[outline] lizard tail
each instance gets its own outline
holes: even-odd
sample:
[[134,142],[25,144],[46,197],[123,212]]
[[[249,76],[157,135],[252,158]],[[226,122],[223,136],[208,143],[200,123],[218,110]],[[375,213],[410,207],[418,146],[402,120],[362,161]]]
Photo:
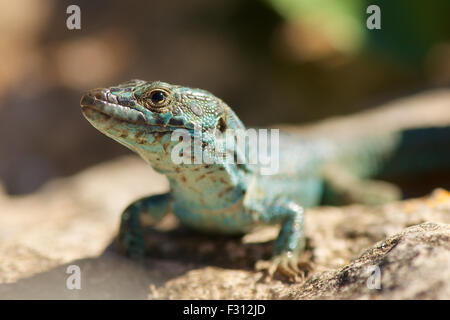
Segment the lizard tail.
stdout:
[[419,128],[409,129],[396,133],[396,145],[394,149],[388,153],[379,169],[378,175],[382,177],[393,177],[416,174],[423,174],[429,172],[445,172],[450,173],[450,126],[440,127]]
[[342,168],[363,179],[375,179],[388,181],[394,183],[402,189],[405,198],[420,196],[438,187],[450,189],[450,126],[430,127],[407,129],[402,131],[371,134],[356,138],[340,145],[339,149],[341,152],[338,160]]
[[416,197],[422,196],[430,192],[437,187],[441,188],[450,189],[450,126],[445,127],[435,127],[408,129],[395,134],[395,147],[386,154],[374,178],[389,181],[400,187],[405,198]]

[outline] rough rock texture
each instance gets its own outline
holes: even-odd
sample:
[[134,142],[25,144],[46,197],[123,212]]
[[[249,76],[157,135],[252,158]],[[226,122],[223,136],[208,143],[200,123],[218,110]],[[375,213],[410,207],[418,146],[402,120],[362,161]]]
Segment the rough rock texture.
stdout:
[[[170,216],[154,229],[149,229],[147,233],[149,255],[145,262],[140,264],[129,260],[115,253],[112,245],[119,221],[120,211],[134,199],[145,194],[163,192],[168,187],[165,178],[154,172],[141,160],[134,156],[123,158],[88,169],[72,177],[58,180],[46,185],[37,193],[24,197],[8,197],[0,194],[0,299],[9,299],[79,299],[120,298],[149,299],[359,299],[450,299],[450,193],[439,189],[428,197],[395,203],[378,208],[368,208],[356,205],[345,207],[322,207],[308,211],[307,219],[308,254],[316,266],[304,283],[289,283],[282,279],[266,280],[262,273],[254,272],[252,267],[256,260],[269,258],[272,244],[268,241],[276,236],[277,228],[264,228],[242,238],[214,237],[193,233],[178,226],[176,221]],[[68,265],[78,265],[81,270],[81,290],[70,290],[66,288]],[[379,266],[381,290],[367,284],[376,284],[376,277],[371,266]]]
[[[411,227],[371,247],[344,267],[334,271],[322,273],[312,277],[301,287],[291,288],[286,297],[295,299],[312,298],[377,299],[441,299],[450,297],[450,226],[446,224],[440,224],[430,222]],[[373,274],[372,266],[380,267],[380,286],[376,288],[370,278]]]

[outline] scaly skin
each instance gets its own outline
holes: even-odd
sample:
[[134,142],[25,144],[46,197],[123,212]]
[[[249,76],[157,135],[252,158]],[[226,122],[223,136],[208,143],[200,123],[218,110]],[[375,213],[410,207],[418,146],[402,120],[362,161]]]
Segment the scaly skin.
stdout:
[[[157,171],[167,176],[171,189],[167,194],[149,196],[132,203],[123,213],[118,240],[120,249],[131,257],[142,257],[145,252],[140,219],[143,214],[148,215],[156,222],[171,211],[183,224],[203,232],[231,234],[243,234],[260,224],[281,224],[281,230],[275,243],[273,259],[268,263],[261,262],[256,265],[270,273],[279,272],[296,279],[302,273],[299,269],[299,255],[304,247],[304,235],[303,222],[305,209],[320,204],[324,197],[334,202],[348,202],[381,203],[399,198],[399,189],[384,182],[360,180],[375,174],[382,159],[391,154],[398,144],[398,137],[391,134],[380,135],[373,142],[339,144],[331,141],[303,141],[297,136],[280,135],[279,171],[273,175],[261,175],[257,165],[236,164],[214,158],[213,150],[223,150],[224,142],[218,133],[227,130],[246,129],[237,116],[224,102],[207,91],[183,87],[162,82],[148,82],[140,80],[132,80],[115,87],[91,90],[84,95],[81,101],[82,111],[87,120],[101,132],[136,152]],[[195,135],[195,128],[200,125],[203,129],[197,136],[204,152],[217,160],[212,164],[176,164],[172,161],[171,152],[180,141],[171,141],[171,134],[177,129],[187,129],[190,135]],[[223,152],[232,158],[237,156],[228,149]],[[247,150],[237,150],[244,154]]]

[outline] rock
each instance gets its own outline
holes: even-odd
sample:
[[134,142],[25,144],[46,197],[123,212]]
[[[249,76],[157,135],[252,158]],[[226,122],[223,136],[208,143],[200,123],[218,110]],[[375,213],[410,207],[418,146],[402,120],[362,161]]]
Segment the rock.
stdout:
[[[340,299],[448,299],[450,295],[450,225],[428,222],[420,225],[410,227],[399,233],[369,248],[357,258],[344,267],[335,271],[322,273],[312,277],[304,285],[294,286],[284,298],[297,299],[321,299],[325,298]],[[379,273],[374,269],[378,267]],[[374,278],[379,275],[379,280]]]
[[[374,299],[450,299],[450,193],[439,189],[427,197],[393,203],[382,207],[370,208],[358,205],[343,207],[322,207],[309,210],[306,217],[307,251],[316,267],[304,283],[291,283],[281,279],[266,280],[262,273],[253,271],[253,264],[259,259],[269,259],[272,247],[270,240],[276,236],[278,228],[262,228],[242,238],[212,237],[191,232],[179,226],[171,215],[154,228],[146,230],[149,252],[147,259],[141,264],[127,259],[116,253],[112,244],[117,231],[121,211],[130,201],[146,194],[163,192],[168,188],[166,179],[152,170],[135,156],[122,158],[93,167],[74,176],[54,181],[32,195],[20,197],[0,196],[0,299],[101,299]],[[67,290],[68,267],[72,265],[79,266],[81,273],[81,290]],[[380,279],[377,274],[375,267],[379,267]]]

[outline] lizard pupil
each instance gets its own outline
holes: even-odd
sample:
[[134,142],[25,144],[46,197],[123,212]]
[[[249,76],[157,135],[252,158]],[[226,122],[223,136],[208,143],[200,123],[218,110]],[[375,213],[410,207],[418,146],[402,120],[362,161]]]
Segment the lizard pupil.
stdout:
[[163,91],[159,91],[159,90],[151,93],[150,98],[151,102],[156,105],[161,104],[166,99],[166,95]]

